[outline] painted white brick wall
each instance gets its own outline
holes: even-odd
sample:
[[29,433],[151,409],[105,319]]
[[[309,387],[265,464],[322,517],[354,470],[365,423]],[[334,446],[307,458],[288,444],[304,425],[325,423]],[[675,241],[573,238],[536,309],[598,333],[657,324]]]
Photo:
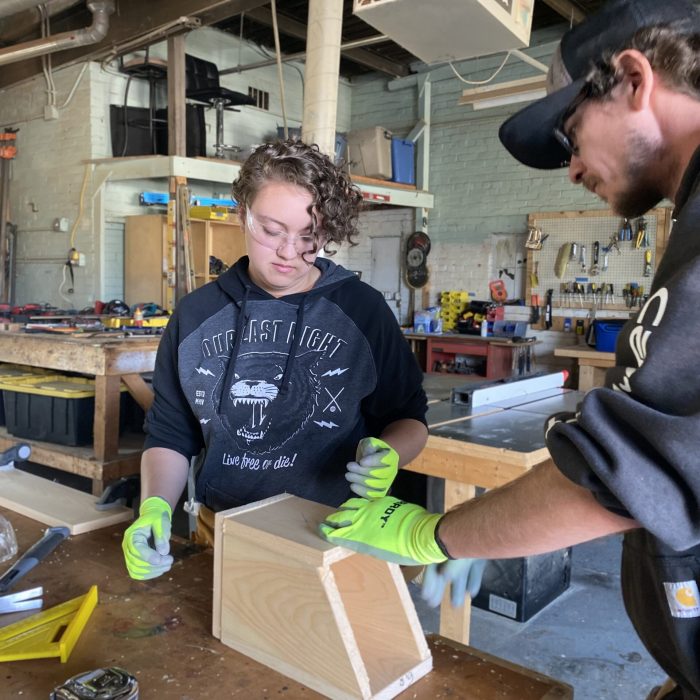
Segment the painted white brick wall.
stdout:
[[[435,303],[439,292],[445,289],[466,289],[474,292],[478,298],[488,298],[488,282],[491,277],[489,236],[493,233],[522,233],[527,230],[527,214],[535,211],[603,208],[603,204],[582,188],[570,184],[565,171],[537,171],[522,166],[510,156],[500,143],[497,133],[501,123],[523,105],[515,105],[474,112],[471,107],[457,105],[463,89],[469,87],[456,78],[448,67],[442,66],[430,71],[432,94],[429,189],[435,195],[435,204],[428,217],[428,230],[432,243],[429,261],[431,272],[431,303]],[[353,81],[352,102],[352,129],[381,126],[400,136],[404,136],[414,127],[417,117],[417,87],[389,90],[408,81],[404,80],[392,81],[384,77],[362,77]],[[461,75],[473,80],[484,80],[492,74],[503,59],[500,55],[456,63],[455,67]],[[534,38],[533,43],[544,42],[527,51],[544,64],[548,64],[556,35],[549,31]],[[512,57],[497,79],[505,81],[535,75],[534,69]]]
[[98,253],[97,243],[91,235],[88,215],[83,217],[76,229],[73,245],[86,255],[87,267],[75,269],[75,293],[69,294],[70,281],[65,264],[71,244],[70,233],[53,231],[53,220],[64,216],[72,229],[78,216],[81,187],[85,170],[83,162],[91,157],[90,88],[89,71],[79,65],[55,72],[56,100],[60,115],[58,120],[45,121],[46,83],[42,76],[2,91],[0,99],[0,126],[18,128],[18,155],[12,163],[10,189],[10,217],[18,227],[15,299],[18,303],[47,302],[63,307],[81,308],[91,302],[95,294],[94,277],[91,267]]

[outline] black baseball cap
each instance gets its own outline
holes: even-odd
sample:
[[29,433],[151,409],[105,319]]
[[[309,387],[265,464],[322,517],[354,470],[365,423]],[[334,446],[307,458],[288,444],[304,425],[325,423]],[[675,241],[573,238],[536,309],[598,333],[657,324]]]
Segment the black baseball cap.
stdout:
[[595,62],[607,52],[616,52],[641,28],[656,25],[677,24],[682,31],[700,32],[700,16],[691,0],[610,0],[598,12],[570,30],[564,35],[556,51],[547,76],[547,96],[527,106],[504,122],[499,131],[499,138],[508,151],[519,161],[533,168],[552,169],[563,167],[569,159],[569,154],[555,138],[553,132],[569,107],[585,85],[585,78]]

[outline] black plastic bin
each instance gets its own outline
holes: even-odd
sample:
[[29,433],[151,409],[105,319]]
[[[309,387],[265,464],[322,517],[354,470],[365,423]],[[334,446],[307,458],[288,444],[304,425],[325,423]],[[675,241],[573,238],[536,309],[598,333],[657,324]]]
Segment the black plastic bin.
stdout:
[[[95,402],[94,380],[80,377],[67,377],[55,376],[24,378],[0,383],[3,394],[6,428],[12,436],[72,446],[88,445],[93,441],[93,429]],[[120,430],[124,425],[125,404],[128,394],[121,392]]]
[[569,588],[571,573],[571,548],[566,548],[549,553],[520,558],[489,560],[485,569],[481,588],[477,596],[473,599],[472,604],[476,607],[496,613],[523,623],[528,620]]

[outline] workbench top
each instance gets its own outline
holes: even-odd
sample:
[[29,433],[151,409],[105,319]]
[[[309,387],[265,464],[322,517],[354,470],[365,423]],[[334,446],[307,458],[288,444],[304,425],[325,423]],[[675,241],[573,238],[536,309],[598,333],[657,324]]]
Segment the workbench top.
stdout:
[[[309,700],[322,696],[218,642],[211,634],[213,555],[181,541],[172,547],[176,562],[170,573],[152,581],[136,582],[128,578],[122,562],[121,543],[123,527],[113,527],[69,538],[17,585],[15,590],[24,590],[36,585],[44,585],[44,609],[86,593],[93,583],[99,588],[99,602],[67,663],[61,664],[56,658],[3,663],[3,698],[46,698],[52,689],[73,675],[100,667],[117,665],[132,673],[139,681],[141,697],[162,700],[215,700],[219,698]],[[437,697],[454,697],[462,700],[499,698],[503,700],[552,700],[574,697],[570,686],[464,646],[434,636],[429,638],[435,669],[399,697],[433,699]],[[20,554],[41,537],[41,524],[0,508],[16,529]]]

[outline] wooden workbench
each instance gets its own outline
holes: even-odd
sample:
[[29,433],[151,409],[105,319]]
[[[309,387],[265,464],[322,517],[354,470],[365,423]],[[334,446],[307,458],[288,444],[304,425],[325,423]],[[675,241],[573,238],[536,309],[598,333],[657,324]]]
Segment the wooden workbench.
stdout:
[[[16,590],[24,590],[36,585],[44,585],[45,609],[86,593],[90,585],[98,585],[99,602],[65,665],[54,658],[1,663],[3,698],[46,698],[54,687],[80,672],[112,665],[120,666],[138,678],[141,697],[162,700],[191,700],[227,698],[283,698],[287,700],[309,700],[323,696],[220,643],[211,633],[213,556],[188,545],[174,543],[175,564],[170,573],[149,582],[132,581],[124,570],[120,545],[123,528],[115,527],[69,538],[17,585]],[[489,655],[435,636],[429,638],[435,669],[398,697],[432,700],[440,696],[468,700],[499,698],[506,700],[563,700],[574,697],[570,686]],[[15,527],[21,553],[42,535],[40,523],[0,509]]]
[[[141,407],[148,408],[153,394],[139,373],[153,371],[159,336],[116,337],[88,337],[16,332],[0,332],[0,362],[18,363],[51,370],[76,372],[95,377],[94,445],[90,447],[70,447],[51,443],[21,439],[32,444],[32,461],[92,479],[94,495],[102,494],[105,483],[139,471],[142,440],[138,439],[120,444],[119,427],[120,386],[123,381]],[[17,443],[18,439],[12,436],[3,428],[0,432],[0,450]]]
[[577,361],[579,377],[578,382],[578,389],[585,392],[595,387],[604,386],[606,370],[615,366],[615,353],[598,351],[588,347],[578,346],[554,348],[554,356],[573,358]]
[[[544,425],[548,416],[563,410],[574,410],[584,395],[579,392],[561,389],[527,396],[522,406],[516,401],[507,400],[477,409],[454,404],[447,400],[430,404],[427,417],[429,434],[426,446],[417,458],[403,468],[412,471],[444,479],[444,512],[474,497],[477,487],[489,489],[503,485],[550,459],[550,454],[544,443]],[[440,610],[440,634],[452,640],[467,643],[469,639],[470,604],[468,600],[462,608],[455,609],[449,604],[447,592]]]
[[536,342],[531,340],[523,341],[515,341],[509,338],[495,336],[487,337],[449,332],[438,334],[408,333],[404,334],[422,369],[427,373],[436,373],[435,367],[450,358],[460,355],[483,358],[485,362],[485,377],[490,380],[497,380],[507,377],[527,374],[534,365],[534,349]]

